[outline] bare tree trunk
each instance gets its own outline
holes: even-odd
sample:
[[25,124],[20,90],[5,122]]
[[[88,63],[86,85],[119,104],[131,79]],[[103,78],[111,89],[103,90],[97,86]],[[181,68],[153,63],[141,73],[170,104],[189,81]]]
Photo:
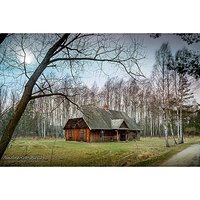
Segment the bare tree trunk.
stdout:
[[151,114],[151,120],[150,124],[151,128],[151,137],[154,136],[154,127],[153,118]]
[[166,145],[166,147],[169,147],[170,146],[168,140],[168,125],[167,127],[168,122],[165,111],[164,110],[163,117],[163,123],[164,133]]
[[177,108],[177,132],[178,140],[180,140],[180,125],[179,116],[179,112]]
[[32,92],[33,88],[34,87],[36,82],[48,65],[50,59],[54,53],[59,47],[69,36],[69,34],[64,34],[48,51],[46,55],[41,63],[37,68],[28,81],[25,87],[22,97],[19,102],[12,117],[7,126],[0,141],[0,159],[1,159],[9,143],[10,142],[15,129],[18,123],[28,104],[31,99]]
[[163,128],[164,126],[164,133],[165,137],[166,147],[169,147],[168,136],[168,131],[167,126],[164,122]]
[[158,122],[157,120],[158,126],[157,124],[158,128],[158,134],[160,138],[161,136],[160,123],[160,116],[158,116]]
[[170,121],[170,128],[173,139],[175,144],[177,144],[174,134],[173,127],[172,128],[172,123]]
[[0,36],[0,44],[3,42],[8,35],[7,33],[1,33]]
[[32,92],[28,87],[26,87],[23,95],[19,103],[16,108],[16,109],[12,118],[9,122],[4,132],[0,142],[0,159],[1,159],[12,137],[14,131],[21,117],[25,110],[27,105],[30,100]]
[[179,144],[180,144],[184,143],[183,136],[183,118],[182,109],[182,105],[180,108],[180,122],[179,120],[180,124],[180,135]]

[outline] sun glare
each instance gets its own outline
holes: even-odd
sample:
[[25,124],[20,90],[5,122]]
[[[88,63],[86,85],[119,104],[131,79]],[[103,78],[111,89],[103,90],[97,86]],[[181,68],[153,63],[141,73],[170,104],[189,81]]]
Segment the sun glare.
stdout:
[[24,52],[26,53],[22,52],[19,58],[20,62],[23,62],[21,63],[25,62],[27,64],[31,64],[33,61],[33,56],[31,52],[29,51]]

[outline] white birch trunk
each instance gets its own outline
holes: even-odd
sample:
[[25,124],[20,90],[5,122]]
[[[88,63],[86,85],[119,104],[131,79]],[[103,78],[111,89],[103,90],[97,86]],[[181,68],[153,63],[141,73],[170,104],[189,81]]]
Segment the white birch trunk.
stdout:
[[165,137],[166,147],[169,147],[168,136],[168,126],[167,125],[168,123],[165,111],[163,113],[163,121],[164,135]]
[[180,140],[180,125],[179,116],[179,112],[177,108],[177,132],[178,140]]
[[183,136],[183,118],[182,109],[182,105],[180,108],[180,134],[179,143],[181,143],[179,144],[184,143]]
[[169,147],[168,136],[168,129],[166,123],[166,121],[163,126],[164,128],[164,133],[165,137],[166,147]]
[[173,127],[172,128],[172,123],[170,123],[170,128],[172,136],[174,140],[174,143],[177,144],[174,134]]

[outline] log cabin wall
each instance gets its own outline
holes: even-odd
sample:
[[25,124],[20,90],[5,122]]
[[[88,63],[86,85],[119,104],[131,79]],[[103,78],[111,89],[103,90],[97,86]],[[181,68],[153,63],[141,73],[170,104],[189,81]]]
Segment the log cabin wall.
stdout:
[[[69,129],[65,130],[65,133],[66,141],[79,141],[90,142],[90,131],[87,127],[87,129]],[[82,134],[84,135],[81,135]]]
[[102,141],[107,142],[113,141],[117,141],[117,135],[115,131],[106,131],[102,137]]
[[86,131],[85,138],[86,136],[85,140],[86,142],[90,142],[90,130],[88,129],[86,129]]
[[[65,130],[66,141],[76,141],[93,142],[106,142],[117,141],[117,136],[116,132],[111,130],[109,131],[105,131],[103,135],[100,132],[100,130],[91,130],[88,128],[84,128],[86,129],[69,129]],[[124,142],[126,140],[132,141],[131,140],[137,139],[138,133],[134,131],[130,132],[128,133],[130,134],[126,134],[126,138],[124,138]],[[121,137],[121,134],[123,133],[119,132],[119,142],[122,138]],[[81,130],[83,134],[83,138],[81,138]]]
[[90,142],[100,142],[101,140],[100,136],[100,132],[97,130],[94,130],[90,131]]
[[[117,141],[117,136],[116,132],[112,130],[108,130],[104,131],[103,135],[100,130],[91,130],[90,133],[90,142],[106,142]],[[120,136],[119,137],[120,139]]]

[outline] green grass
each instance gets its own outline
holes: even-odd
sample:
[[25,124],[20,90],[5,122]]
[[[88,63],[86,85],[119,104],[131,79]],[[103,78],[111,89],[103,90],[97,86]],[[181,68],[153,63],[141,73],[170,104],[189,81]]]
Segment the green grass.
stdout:
[[67,142],[61,139],[53,140],[55,139],[42,139],[22,138],[18,138],[13,141],[10,146],[7,150],[4,156],[4,159],[0,161],[0,166],[157,166],[165,160],[170,157],[174,154],[182,150],[192,144],[200,142],[200,137],[196,137],[192,138],[185,138],[185,144],[172,146],[174,141],[170,140],[171,147],[169,148],[165,147],[165,143],[163,138],[142,138],[139,141],[125,142],[89,143],[80,142]]

